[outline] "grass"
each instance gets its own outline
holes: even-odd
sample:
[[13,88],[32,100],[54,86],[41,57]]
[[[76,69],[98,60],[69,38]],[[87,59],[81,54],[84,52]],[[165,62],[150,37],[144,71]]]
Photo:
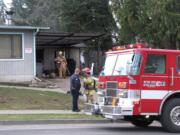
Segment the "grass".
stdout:
[[67,119],[73,120],[71,119],[75,120],[79,119],[84,120],[82,119],[89,120],[103,120],[103,118],[99,116],[98,117],[96,116],[91,116],[83,114],[57,114],[59,115],[53,114],[44,114],[38,115],[35,114],[31,115],[0,115],[0,121],[27,121],[31,120],[29,121],[38,120],[69,120]]
[[[71,110],[71,95],[63,94],[64,93],[50,92],[43,91],[29,90],[24,89],[8,88],[0,88],[0,110],[41,110]],[[83,106],[82,100],[79,104],[81,109]]]
[[[7,88],[1,88],[0,86],[0,110],[71,110],[71,95],[69,95],[61,93],[44,91],[30,90],[25,89]],[[4,114],[0,115],[0,121],[26,121],[31,120],[29,121],[38,120],[55,120],[80,119],[100,120],[104,118],[97,116],[91,116],[83,114],[31,114],[33,115],[28,114],[22,115],[11,114],[5,115],[7,114]],[[81,109],[83,108],[83,103],[81,100],[79,104]]]

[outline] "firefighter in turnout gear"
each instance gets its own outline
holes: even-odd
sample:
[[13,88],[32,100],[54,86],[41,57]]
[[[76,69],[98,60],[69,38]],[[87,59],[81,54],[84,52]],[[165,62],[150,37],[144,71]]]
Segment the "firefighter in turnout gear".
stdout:
[[59,73],[59,77],[61,78],[65,78],[66,77],[67,63],[66,58],[64,57],[62,52],[60,51],[58,55],[55,60],[55,61],[57,64],[58,71]]
[[96,87],[96,82],[90,75],[90,69],[88,68],[84,68],[83,70],[85,74],[85,76],[83,80],[84,84],[83,82],[84,86],[84,88],[86,96],[86,102],[91,103],[95,103],[95,99]]

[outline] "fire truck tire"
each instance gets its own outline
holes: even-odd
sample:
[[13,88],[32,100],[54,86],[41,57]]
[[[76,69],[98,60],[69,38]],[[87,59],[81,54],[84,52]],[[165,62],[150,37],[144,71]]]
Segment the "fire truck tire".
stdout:
[[175,133],[180,132],[180,100],[179,98],[176,98],[172,99],[168,101],[167,102],[163,108],[163,109],[161,117],[161,123],[164,129],[168,131],[169,132],[173,132]]
[[132,118],[130,121],[132,124],[138,127],[146,127],[150,125],[153,121],[152,119],[138,118]]

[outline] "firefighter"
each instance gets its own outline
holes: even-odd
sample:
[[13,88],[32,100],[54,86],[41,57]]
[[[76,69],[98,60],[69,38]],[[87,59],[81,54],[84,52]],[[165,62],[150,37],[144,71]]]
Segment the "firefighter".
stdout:
[[60,51],[58,55],[55,60],[55,61],[57,64],[58,71],[59,73],[59,77],[61,78],[65,78],[66,77],[67,63],[66,59],[63,55],[62,51]]
[[90,69],[88,68],[87,68],[83,69],[83,70],[85,74],[85,76],[83,80],[84,84],[83,82],[84,86],[84,88],[86,96],[86,102],[94,104],[92,103],[95,103],[95,99],[96,87],[96,82],[90,75]]

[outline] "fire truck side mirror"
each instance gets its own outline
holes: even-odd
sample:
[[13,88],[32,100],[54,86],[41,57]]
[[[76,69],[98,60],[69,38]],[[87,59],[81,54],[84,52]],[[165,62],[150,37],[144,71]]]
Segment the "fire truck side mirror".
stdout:
[[104,70],[103,69],[100,73],[100,76],[104,76],[105,74],[104,75]]

